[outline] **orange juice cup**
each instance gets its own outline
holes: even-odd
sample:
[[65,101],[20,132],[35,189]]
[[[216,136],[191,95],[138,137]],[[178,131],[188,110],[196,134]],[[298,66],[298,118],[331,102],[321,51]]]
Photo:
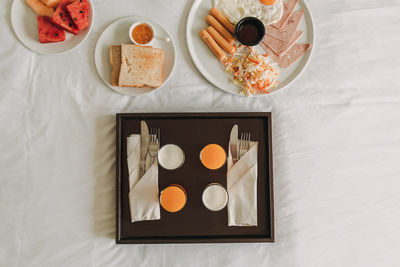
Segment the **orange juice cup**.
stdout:
[[160,205],[167,211],[173,213],[178,212],[183,209],[183,208],[186,204],[187,200],[187,197],[185,189],[181,186],[176,184],[172,184],[167,187],[161,191],[160,196]]
[[200,155],[200,160],[205,167],[212,170],[215,170],[220,168],[225,164],[227,156],[225,151],[220,145],[216,144],[208,144],[201,150]]

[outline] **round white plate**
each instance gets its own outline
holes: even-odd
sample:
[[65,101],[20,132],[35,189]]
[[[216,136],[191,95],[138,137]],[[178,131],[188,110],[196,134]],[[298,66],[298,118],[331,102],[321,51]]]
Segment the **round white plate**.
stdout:
[[37,14],[26,4],[25,0],[14,0],[11,9],[11,20],[12,26],[17,37],[26,47],[35,52],[47,55],[59,55],[70,51],[76,48],[86,40],[93,27],[94,15],[94,9],[92,3],[90,4],[89,27],[83,30],[76,35],[66,32],[66,40],[62,42],[43,44],[39,42],[37,24]]
[[[95,63],[99,75],[106,85],[117,92],[128,95],[135,96],[153,92],[163,87],[169,79],[173,72],[176,61],[176,54],[174,41],[168,32],[159,24],[147,18],[136,16],[126,17],[119,19],[108,26],[101,35],[98,40],[95,51]],[[110,82],[111,78],[111,71],[109,47],[112,45],[131,44],[129,36],[129,29],[131,25],[138,21],[142,21],[151,24],[155,31],[155,35],[159,37],[166,37],[171,38],[169,42],[154,39],[151,43],[151,46],[164,49],[163,83],[161,87],[155,88],[144,87],[142,88],[122,87],[112,86]]]
[[[195,0],[189,13],[186,26],[186,39],[189,51],[190,54],[194,63],[200,72],[208,81],[221,90],[234,94],[239,95],[240,89],[239,87],[230,82],[228,74],[227,75],[213,53],[203,41],[199,35],[200,30],[205,28],[208,26],[205,21],[205,17],[209,14],[209,11],[212,7],[212,0]],[[297,78],[305,67],[311,55],[312,48],[300,59],[286,69],[280,68],[279,80],[280,82],[278,86],[270,91],[272,92],[287,87]],[[302,37],[296,42],[301,43],[310,43],[314,46],[314,29],[312,17],[309,9],[303,0],[300,0],[295,10],[302,8],[304,10],[304,14],[299,25],[298,30],[304,31]],[[259,46],[255,47],[261,52],[264,50]],[[263,96],[266,94],[259,94],[255,96]]]

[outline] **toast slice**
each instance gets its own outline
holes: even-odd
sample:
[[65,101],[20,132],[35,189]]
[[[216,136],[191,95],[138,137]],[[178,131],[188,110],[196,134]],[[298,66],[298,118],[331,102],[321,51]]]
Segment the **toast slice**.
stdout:
[[121,44],[121,65],[118,85],[124,87],[147,87],[156,88],[161,86],[163,82],[164,49],[163,49],[134,45]]
[[121,46],[110,46],[110,62],[112,70],[111,75],[111,84],[114,86],[118,86],[120,69],[121,65]]

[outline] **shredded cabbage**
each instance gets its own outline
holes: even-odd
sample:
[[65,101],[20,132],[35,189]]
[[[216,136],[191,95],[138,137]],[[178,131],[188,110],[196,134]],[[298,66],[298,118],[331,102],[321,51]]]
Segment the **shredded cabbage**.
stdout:
[[264,93],[269,94],[269,90],[277,86],[279,82],[278,80],[279,70],[276,64],[272,62],[267,54],[260,54],[257,50],[241,44],[232,55],[228,57],[222,62],[226,72],[232,74],[230,78],[231,81],[242,89],[240,93],[249,96],[256,94]]

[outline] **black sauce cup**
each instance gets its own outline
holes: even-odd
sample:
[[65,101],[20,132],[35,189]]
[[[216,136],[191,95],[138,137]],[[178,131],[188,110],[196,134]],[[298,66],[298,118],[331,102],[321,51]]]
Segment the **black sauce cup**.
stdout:
[[[265,27],[263,23],[258,19],[254,17],[245,17],[238,22],[236,26],[235,33],[236,36],[239,42],[245,45],[250,46],[254,46],[260,43],[263,38],[265,34]],[[243,33],[242,31],[246,31],[247,28],[247,33]],[[245,38],[248,37],[250,36],[252,38]]]

